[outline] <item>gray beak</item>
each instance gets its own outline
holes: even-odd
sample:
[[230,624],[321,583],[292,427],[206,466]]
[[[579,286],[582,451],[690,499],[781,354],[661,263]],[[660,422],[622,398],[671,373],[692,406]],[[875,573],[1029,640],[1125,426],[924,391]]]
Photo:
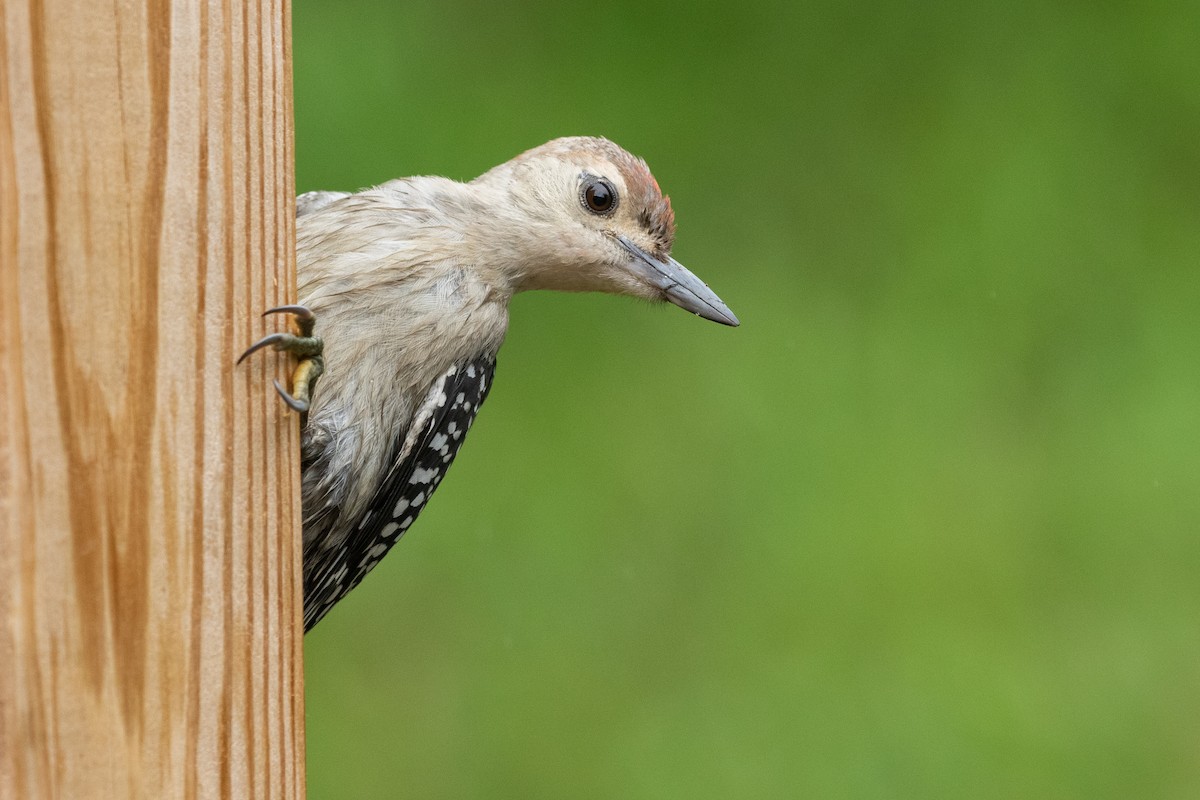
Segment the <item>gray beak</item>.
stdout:
[[727,305],[696,276],[672,258],[661,260],[655,258],[624,236],[616,236],[617,241],[634,257],[634,269],[641,278],[663,291],[666,298],[674,304],[703,318],[729,326],[739,326],[739,321]]

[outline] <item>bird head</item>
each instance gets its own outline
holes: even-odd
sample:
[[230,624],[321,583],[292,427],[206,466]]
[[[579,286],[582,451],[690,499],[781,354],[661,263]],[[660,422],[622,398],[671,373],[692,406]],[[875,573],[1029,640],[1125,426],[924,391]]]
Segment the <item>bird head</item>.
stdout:
[[472,182],[503,198],[487,220],[489,241],[502,241],[515,269],[513,280],[516,290],[551,289],[570,291],[599,291],[670,302],[709,320],[732,326],[740,324],[734,313],[702,281],[670,256],[674,238],[674,216],[669,199],[664,195],[644,162],[604,138],[571,137],[554,140],[496,167]]

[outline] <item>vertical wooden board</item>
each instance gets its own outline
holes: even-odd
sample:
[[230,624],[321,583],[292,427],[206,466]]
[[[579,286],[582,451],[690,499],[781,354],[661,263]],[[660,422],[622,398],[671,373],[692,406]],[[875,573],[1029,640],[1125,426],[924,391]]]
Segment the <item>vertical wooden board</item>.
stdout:
[[302,797],[303,748],[297,423],[269,389],[280,360],[263,358],[234,369],[237,352],[264,332],[260,310],[294,299],[290,10],[285,0],[183,3],[8,0],[0,7],[0,664],[0,797]]

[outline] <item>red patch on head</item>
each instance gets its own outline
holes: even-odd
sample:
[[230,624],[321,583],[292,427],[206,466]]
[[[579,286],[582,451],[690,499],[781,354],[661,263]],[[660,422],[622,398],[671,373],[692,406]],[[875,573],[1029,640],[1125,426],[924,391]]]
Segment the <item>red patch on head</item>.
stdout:
[[673,210],[668,196],[663,195],[657,182],[645,162],[614,146],[620,155],[612,158],[624,177],[628,193],[627,201],[633,204],[636,218],[652,239],[655,257],[665,258],[670,252],[674,238],[675,227]]

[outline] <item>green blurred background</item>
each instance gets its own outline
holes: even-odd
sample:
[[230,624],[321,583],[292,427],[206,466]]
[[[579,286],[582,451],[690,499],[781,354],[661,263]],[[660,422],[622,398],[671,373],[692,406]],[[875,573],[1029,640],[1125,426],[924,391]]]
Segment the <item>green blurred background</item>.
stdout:
[[676,3],[618,0],[601,4],[297,0],[294,8],[298,189],[357,188],[398,176],[433,173],[464,179],[561,134],[603,134],[648,159],[678,216],[676,256],[711,284],[744,321],[733,331],[683,313],[604,296],[518,296],[494,391],[452,473],[410,536],[306,641],[310,796],[314,798],[1200,798],[1200,318],[1200,5],[1189,3]]

